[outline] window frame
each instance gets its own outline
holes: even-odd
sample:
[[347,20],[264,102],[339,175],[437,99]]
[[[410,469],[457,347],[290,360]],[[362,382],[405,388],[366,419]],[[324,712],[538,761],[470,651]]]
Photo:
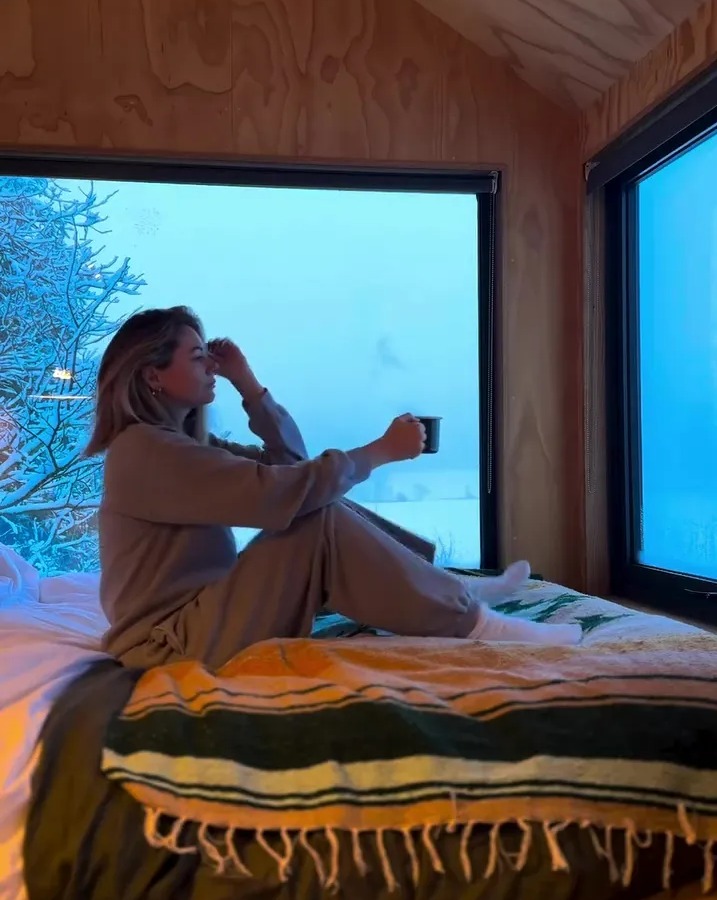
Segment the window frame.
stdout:
[[415,166],[349,165],[327,163],[284,163],[280,161],[157,157],[63,152],[29,152],[0,148],[0,176],[26,176],[94,180],[289,188],[472,194],[476,197],[478,224],[478,351],[480,548],[481,568],[496,569],[499,563],[496,423],[498,385],[496,312],[499,300],[498,262],[500,258],[500,193],[502,173],[496,169],[476,170],[462,167],[428,168]]
[[[639,307],[639,229],[638,182],[717,133],[717,103],[714,92],[717,70],[710,70],[699,82],[684,89],[684,99],[674,98],[637,127],[636,132],[604,151],[609,163],[600,179],[591,185],[588,175],[588,191],[601,188],[604,192],[605,353],[608,516],[611,591],[615,595],[675,615],[711,624],[717,623],[717,581],[687,573],[658,569],[638,562],[641,498],[640,460]],[[591,166],[596,174],[602,165],[600,156]],[[711,92],[702,90],[704,84],[713,86]]]

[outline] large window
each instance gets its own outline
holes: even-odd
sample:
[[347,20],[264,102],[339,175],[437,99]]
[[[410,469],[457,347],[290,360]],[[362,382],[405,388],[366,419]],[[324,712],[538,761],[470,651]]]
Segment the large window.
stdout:
[[[436,542],[438,563],[460,566],[494,565],[492,495],[484,470],[490,465],[491,278],[494,213],[494,178],[353,173],[178,169],[5,159],[0,165],[0,538],[48,574],[97,566],[96,510],[101,490],[101,464],[81,457],[90,424],[97,365],[110,336],[127,316],[138,309],[187,303],[200,315],[209,336],[230,336],[240,344],[259,377],[297,420],[312,456],[329,447],[349,448],[379,437],[394,416],[406,411],[442,416],[440,453],[380,469],[352,492],[353,499]],[[252,443],[237,393],[222,383],[209,417],[214,433]],[[252,532],[237,529],[240,546]]]
[[611,532],[614,591],[684,615],[717,620],[717,306],[717,113],[712,91],[698,104],[699,91],[693,86],[682,103],[675,100],[618,147],[606,153],[602,164],[620,171],[605,184],[606,213],[608,348],[608,408],[611,444]]

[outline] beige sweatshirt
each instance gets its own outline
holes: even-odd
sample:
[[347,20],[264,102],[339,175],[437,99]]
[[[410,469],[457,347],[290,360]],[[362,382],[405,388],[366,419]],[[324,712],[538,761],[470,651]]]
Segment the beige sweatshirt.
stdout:
[[207,446],[175,430],[143,424],[131,425],[114,440],[105,455],[104,490],[99,512],[101,575],[100,600],[111,625],[103,644],[110,653],[120,655],[148,639],[152,628],[194,597],[207,585],[226,576],[236,561],[236,549],[232,525],[279,531],[287,528],[293,520],[334,502],[370,475],[371,467],[367,452],[330,450],[308,461],[305,445],[291,416],[267,393],[245,406],[252,432],[263,441],[263,448],[234,444],[213,438]]

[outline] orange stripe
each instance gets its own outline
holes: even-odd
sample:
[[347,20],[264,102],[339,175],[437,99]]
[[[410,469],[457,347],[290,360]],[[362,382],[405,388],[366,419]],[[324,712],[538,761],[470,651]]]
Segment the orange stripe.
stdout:
[[[291,830],[335,828],[364,830],[418,828],[426,824],[443,825],[473,822],[487,825],[524,819],[540,822],[569,822],[580,824],[587,822],[602,827],[625,828],[628,821],[639,831],[668,832],[682,834],[682,826],[676,812],[642,807],[638,804],[605,803],[561,798],[524,798],[519,796],[494,800],[433,800],[404,806],[354,807],[339,805],[323,807],[319,810],[258,811],[251,807],[178,800],[152,788],[138,788],[133,785],[126,788],[142,805],[161,809],[170,815],[224,827],[253,830],[273,830],[283,828]],[[698,840],[717,840],[717,819],[691,815],[690,820]]]
[[422,708],[440,709],[449,707],[457,711],[475,714],[499,705],[510,709],[521,704],[537,705],[555,700],[588,701],[605,694],[628,698],[639,698],[657,695],[667,702],[672,698],[684,702],[717,703],[717,683],[711,685],[695,682],[676,682],[663,679],[648,681],[601,679],[587,685],[566,683],[513,690],[498,689],[486,692],[484,687],[475,689],[480,693],[470,693],[453,700],[419,689],[399,691],[368,684],[362,692],[339,685],[321,685],[309,694],[297,686],[283,697],[270,696],[277,691],[275,685],[264,695],[243,693],[238,696],[231,696],[229,688],[218,685],[186,700],[186,695],[195,691],[180,691],[177,686],[163,686],[161,690],[142,694],[132,699],[125,709],[125,716],[131,718],[139,715],[147,709],[182,706],[190,712],[201,713],[207,706],[220,703],[228,708],[239,708],[283,711],[287,708],[296,711],[322,703],[329,704],[358,699],[391,700]]

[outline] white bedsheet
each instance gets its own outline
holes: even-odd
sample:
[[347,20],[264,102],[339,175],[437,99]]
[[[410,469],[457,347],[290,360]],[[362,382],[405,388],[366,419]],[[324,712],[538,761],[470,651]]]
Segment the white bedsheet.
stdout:
[[107,626],[98,598],[98,574],[79,574],[41,580],[36,570],[5,545],[0,544],[0,899],[5,900],[25,900],[22,847],[32,773],[39,753],[37,738],[54,700],[70,681],[79,675],[92,661],[106,657],[99,649],[101,636]]

